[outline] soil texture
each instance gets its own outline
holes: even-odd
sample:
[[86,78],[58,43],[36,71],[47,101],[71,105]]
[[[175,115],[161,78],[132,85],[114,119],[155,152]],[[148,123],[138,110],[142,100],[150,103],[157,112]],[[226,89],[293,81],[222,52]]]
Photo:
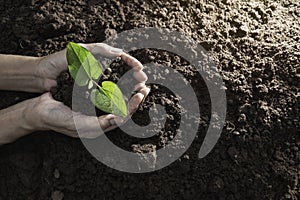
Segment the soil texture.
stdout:
[[[74,1],[50,0],[0,1],[0,28],[1,36],[0,53],[34,56],[44,56],[62,50],[70,41],[84,43],[101,42],[113,35],[135,28],[148,27],[168,28],[182,33],[200,43],[207,51],[216,64],[226,86],[227,106],[226,122],[221,137],[212,152],[204,158],[198,159],[198,153],[211,118],[209,93],[204,82],[189,63],[182,58],[166,51],[154,49],[141,49],[130,53],[146,65],[150,62],[170,66],[182,74],[193,88],[198,98],[201,115],[197,137],[182,157],[167,167],[155,172],[142,174],[133,174],[116,171],[97,161],[85,148],[79,139],[73,139],[51,131],[36,132],[13,143],[0,147],[0,199],[83,199],[206,199],[291,199],[295,200],[300,198],[300,137],[299,133],[300,67],[300,0],[258,0],[254,1],[238,0],[178,0],[174,1],[136,0],[82,0]],[[152,84],[150,94],[133,118],[137,124],[146,125],[151,121],[148,112],[156,103],[166,108],[166,124],[155,136],[148,139],[137,139],[127,135],[119,128],[106,134],[113,143],[127,150],[136,152],[153,151],[162,147],[175,136],[182,107],[172,92],[161,86]],[[55,98],[70,106],[72,89],[73,82],[66,71],[59,76],[59,86],[51,91]],[[0,91],[0,109],[39,95],[12,91]],[[121,60],[111,64],[111,68],[104,78],[116,81],[128,68]],[[145,71],[150,77],[149,70],[146,66]],[[97,110],[98,115],[105,114]],[[161,119],[156,119],[157,124]]]

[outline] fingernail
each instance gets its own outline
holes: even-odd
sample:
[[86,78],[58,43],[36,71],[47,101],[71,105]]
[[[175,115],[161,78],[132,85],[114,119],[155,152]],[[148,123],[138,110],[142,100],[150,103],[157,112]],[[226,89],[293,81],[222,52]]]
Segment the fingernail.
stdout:
[[145,87],[145,82],[141,82],[143,83],[138,83],[136,86],[135,84],[134,91],[138,91],[143,88]]
[[142,71],[138,71],[137,73],[136,70],[133,74],[133,76],[137,81],[142,82],[146,82],[148,79],[147,75]]
[[109,51],[112,53],[114,53],[118,54],[123,53],[123,50],[118,48],[113,48]]
[[145,89],[146,89],[146,93],[144,94],[148,95],[151,90],[151,87],[150,86],[146,86]]
[[144,103],[145,100],[148,96],[151,90],[150,86],[146,86],[146,88],[147,90],[141,103]]

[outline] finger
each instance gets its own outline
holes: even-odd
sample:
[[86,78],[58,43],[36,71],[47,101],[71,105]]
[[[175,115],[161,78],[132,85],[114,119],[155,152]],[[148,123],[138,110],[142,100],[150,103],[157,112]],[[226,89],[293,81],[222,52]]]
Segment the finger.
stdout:
[[104,130],[104,132],[108,132],[117,128],[118,126],[119,125],[115,125],[111,126]]
[[108,115],[100,116],[98,119],[100,125],[102,130],[104,130],[115,124],[113,121],[113,120],[115,116],[116,115],[109,114]]
[[124,53],[122,49],[116,48],[113,47],[103,43],[93,43],[91,44],[79,44],[83,47],[90,51],[93,55],[97,56],[101,56],[109,58],[119,57],[120,56]]
[[137,71],[133,72],[133,77],[139,82],[146,82],[148,79],[147,75],[141,70],[139,71]]
[[143,82],[136,84],[134,87],[134,91],[138,91],[144,88],[145,86],[146,88],[145,82]]
[[91,116],[87,116],[80,114],[76,114],[78,115],[73,118],[75,118],[74,120],[76,124],[76,128],[80,137],[83,138],[92,139],[98,137],[104,133],[105,132],[112,130],[121,125],[124,123],[124,119],[111,114],[107,115],[101,116],[99,118]]
[[132,115],[138,108],[141,103],[142,103],[149,93],[150,92],[150,88],[146,87],[145,87],[142,89],[136,94],[132,97],[128,103],[129,116],[130,115]]
[[114,118],[109,120],[109,124],[104,130],[104,132],[107,132],[112,130],[120,126],[126,122],[125,118],[121,118],[121,117],[114,116]]
[[143,65],[135,58],[126,53],[123,53],[121,56],[122,60],[128,65],[132,67],[135,71],[138,71],[143,70]]
[[135,94],[133,97],[132,97],[128,103],[129,116],[130,115],[131,115],[138,109],[139,105],[142,101],[144,97],[144,95],[140,93]]
[[113,47],[103,43],[98,43],[84,44],[80,43],[80,45],[88,50],[93,54],[96,56],[101,56],[109,58],[119,57],[119,55],[122,59],[124,61],[135,70],[138,71],[139,71],[143,69],[143,65],[135,58],[124,52],[122,49],[116,48]]
[[112,127],[116,127],[122,125],[124,123],[124,119],[120,117],[110,114],[108,115],[101,116],[98,118],[99,122],[99,123],[101,127],[104,131]]
[[137,92],[143,94],[144,97],[147,97],[150,92],[150,88],[146,86],[144,87]]

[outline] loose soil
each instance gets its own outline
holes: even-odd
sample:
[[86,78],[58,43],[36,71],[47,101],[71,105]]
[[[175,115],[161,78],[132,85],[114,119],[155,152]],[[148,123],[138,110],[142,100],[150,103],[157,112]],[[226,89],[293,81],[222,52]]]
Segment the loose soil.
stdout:
[[[189,1],[185,0],[173,1],[117,1],[113,0],[67,1],[42,0],[10,1],[0,0],[0,26],[1,36],[0,53],[36,56],[44,56],[65,48],[69,41],[87,43],[103,41],[112,35],[135,28],[144,27],[160,27],[180,31],[203,45],[215,62],[225,82],[227,99],[227,113],[226,122],[220,139],[211,153],[203,159],[198,159],[198,152],[204,138],[210,117],[210,102],[207,89],[201,77],[195,74],[192,66],[182,58],[167,52],[153,49],[146,49],[129,52],[143,63],[154,62],[161,64],[171,63],[172,67],[184,75],[193,87],[200,103],[201,119],[197,137],[187,152],[178,160],[162,170],[145,174],[132,174],[120,172],[110,168],[99,162],[86,150],[79,139],[73,139],[54,132],[38,132],[7,145],[0,146],[0,199],[187,199],[300,199],[300,182],[299,92],[300,75],[300,4],[299,0],[277,1],[263,0],[252,2],[237,0]],[[142,125],[149,123],[148,109],[155,104],[161,104],[167,108],[167,126],[154,137],[146,140],[137,139],[129,136],[117,129],[106,134],[115,144],[127,150],[138,152],[161,148],[175,135],[181,108],[171,91],[158,85],[151,85],[151,93],[134,117],[135,122]],[[17,92],[1,91],[0,108],[5,108],[19,102],[40,95]],[[52,91],[54,97],[70,105],[71,99],[66,99],[72,91],[72,85],[66,72],[60,75],[60,86]],[[120,60],[111,65],[112,72],[106,77],[116,82],[127,67]],[[98,115],[105,114],[98,111]]]

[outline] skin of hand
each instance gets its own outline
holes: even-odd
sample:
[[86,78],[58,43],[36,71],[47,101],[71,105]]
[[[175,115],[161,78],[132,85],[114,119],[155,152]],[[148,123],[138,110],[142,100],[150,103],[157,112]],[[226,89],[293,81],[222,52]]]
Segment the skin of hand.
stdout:
[[[49,91],[51,87],[56,86],[56,78],[62,71],[67,69],[66,49],[42,58],[40,59],[39,63],[38,72],[38,76],[44,80],[44,90]],[[99,56],[103,57],[112,58],[120,57],[130,66],[135,70],[134,77],[141,83],[145,83],[147,79],[146,75],[143,71],[143,65],[135,58],[126,53],[121,49],[115,48],[103,43],[94,43],[90,44],[79,44],[91,52],[95,57]]]
[[0,90],[11,90],[15,91],[36,92],[44,92],[45,88],[44,84],[45,84],[43,77],[39,76],[38,71],[38,64],[40,60],[38,57],[23,56],[15,55],[6,55],[0,54]]
[[[34,131],[43,130],[52,130],[73,137],[79,137],[76,128],[80,127],[80,132],[84,132],[84,135],[80,135],[80,137],[87,138],[94,138],[123,124],[137,109],[139,105],[149,93],[150,89],[144,85],[147,80],[146,74],[142,71],[143,67],[139,61],[121,50],[102,43],[95,43],[91,44],[79,44],[92,52],[93,54],[111,58],[116,57],[120,57],[130,66],[134,69],[133,76],[138,82],[134,89],[138,92],[129,100],[128,105],[129,114],[127,117],[123,118],[110,114],[98,117],[94,116],[87,116],[73,111],[61,102],[54,100],[49,92],[46,93],[39,97],[22,102],[21,103],[6,109],[0,111],[0,116],[7,116],[0,118],[0,123],[4,128],[8,120],[13,121],[8,129],[5,128],[0,131],[0,144],[11,142],[21,137]],[[66,49],[61,51],[41,58],[30,58],[35,65],[31,66],[33,71],[35,68],[34,76],[39,78],[39,83],[38,87],[31,91],[49,91],[51,87],[56,86],[56,78],[62,71],[67,69]],[[75,121],[79,121],[81,123],[75,127]],[[26,56],[21,58],[26,60]],[[1,85],[1,79],[0,82],[0,89]]]

